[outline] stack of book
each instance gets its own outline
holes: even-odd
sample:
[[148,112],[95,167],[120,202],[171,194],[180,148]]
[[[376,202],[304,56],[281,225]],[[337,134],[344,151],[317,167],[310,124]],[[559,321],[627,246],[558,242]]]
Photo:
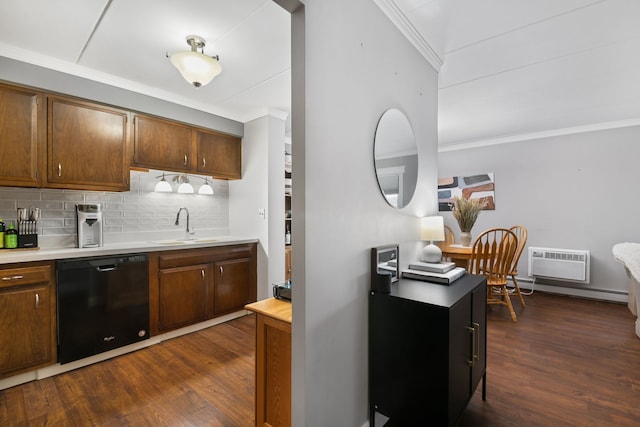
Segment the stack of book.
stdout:
[[466,270],[460,267],[456,267],[454,262],[449,262],[429,263],[423,262],[410,263],[408,269],[402,271],[402,278],[414,279],[444,284],[450,284],[465,274]]

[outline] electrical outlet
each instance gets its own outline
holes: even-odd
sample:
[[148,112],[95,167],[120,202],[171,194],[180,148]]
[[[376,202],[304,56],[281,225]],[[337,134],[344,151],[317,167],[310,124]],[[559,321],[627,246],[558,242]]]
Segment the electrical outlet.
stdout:
[[259,210],[258,208],[258,215],[261,216],[264,220],[266,217],[266,212],[264,208],[260,208]]

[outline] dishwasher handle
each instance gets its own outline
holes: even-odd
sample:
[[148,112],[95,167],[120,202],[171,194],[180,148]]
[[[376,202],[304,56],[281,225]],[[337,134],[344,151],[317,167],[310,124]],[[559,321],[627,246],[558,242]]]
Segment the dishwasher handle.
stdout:
[[117,264],[113,264],[111,265],[99,266],[95,267],[95,270],[99,272],[108,272],[116,270],[118,267],[118,265]]

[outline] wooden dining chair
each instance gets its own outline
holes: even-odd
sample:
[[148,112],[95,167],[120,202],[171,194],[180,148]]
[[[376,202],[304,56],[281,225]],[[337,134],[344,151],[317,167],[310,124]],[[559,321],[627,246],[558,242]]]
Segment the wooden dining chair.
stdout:
[[[455,235],[452,228],[448,226],[445,223],[444,228],[444,237],[445,235],[444,241],[438,242],[437,243],[440,248],[453,244],[455,244]],[[442,260],[450,261],[450,258],[446,257],[443,256]]]
[[512,270],[518,247],[518,238],[514,232],[504,228],[492,228],[481,233],[472,244],[472,251],[469,266],[470,273],[487,276],[487,304],[500,304],[508,307],[513,322],[518,321],[512,305],[509,292],[507,288],[508,277]]
[[512,270],[509,274],[511,277],[514,287],[513,291],[517,294],[520,300],[522,306],[524,309],[525,305],[523,296],[518,285],[516,277],[518,273],[517,269],[519,260],[521,256],[526,245],[527,239],[527,228],[521,225],[515,225],[517,226],[512,226],[509,230],[513,232],[518,239],[518,246]]
[[444,224],[445,238],[444,242],[447,244],[455,244],[455,235],[452,228]]

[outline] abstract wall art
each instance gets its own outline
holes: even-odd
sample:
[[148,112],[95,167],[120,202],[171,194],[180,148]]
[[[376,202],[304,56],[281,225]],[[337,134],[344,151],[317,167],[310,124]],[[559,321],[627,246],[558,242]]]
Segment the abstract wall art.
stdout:
[[486,173],[476,175],[447,177],[438,179],[438,195],[439,211],[450,211],[454,201],[454,197],[474,198],[478,198],[486,200],[486,204],[484,210],[495,210],[495,186],[493,173]]

